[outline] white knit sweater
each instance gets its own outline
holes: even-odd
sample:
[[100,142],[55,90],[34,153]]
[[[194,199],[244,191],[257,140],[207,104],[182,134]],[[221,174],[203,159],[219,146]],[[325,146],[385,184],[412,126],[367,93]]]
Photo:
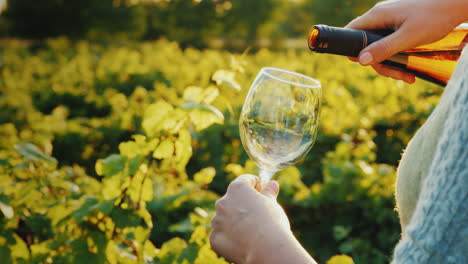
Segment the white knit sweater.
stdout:
[[425,263],[448,264],[468,264],[468,50],[465,49],[437,107],[411,141],[406,149],[398,169],[398,173],[396,199],[402,228],[402,238],[395,250],[393,264],[421,264]]

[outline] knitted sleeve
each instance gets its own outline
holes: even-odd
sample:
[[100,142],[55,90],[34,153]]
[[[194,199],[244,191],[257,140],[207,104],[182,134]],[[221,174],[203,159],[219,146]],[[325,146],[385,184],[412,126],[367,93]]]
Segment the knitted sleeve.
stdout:
[[464,56],[466,60],[457,67],[456,75],[458,79],[448,85],[458,85],[455,98],[450,107],[448,116],[445,122],[445,129],[438,144],[436,152],[428,175],[423,184],[420,195],[413,217],[395,250],[393,264],[414,264],[437,263],[452,264],[468,263],[468,56]]

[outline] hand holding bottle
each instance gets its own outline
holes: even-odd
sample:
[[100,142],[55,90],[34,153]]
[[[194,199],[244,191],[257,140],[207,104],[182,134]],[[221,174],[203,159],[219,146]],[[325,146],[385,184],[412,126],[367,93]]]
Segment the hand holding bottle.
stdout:
[[395,30],[395,32],[363,49],[360,54],[358,60],[363,65],[370,65],[381,75],[411,83],[415,82],[415,76],[410,74],[378,63],[403,50],[434,42],[444,37],[458,25],[468,19],[468,12],[466,0],[447,0],[443,1],[437,0],[392,0],[379,3],[363,15],[353,20],[346,26],[347,28],[368,30],[377,29],[388,29]]

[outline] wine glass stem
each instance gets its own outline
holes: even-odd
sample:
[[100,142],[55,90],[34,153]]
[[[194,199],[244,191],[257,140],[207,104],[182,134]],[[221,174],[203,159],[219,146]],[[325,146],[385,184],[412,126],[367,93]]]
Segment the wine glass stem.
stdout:
[[260,179],[262,188],[266,186],[271,179],[274,174],[277,171],[275,170],[271,170],[263,168],[260,168],[259,171]]

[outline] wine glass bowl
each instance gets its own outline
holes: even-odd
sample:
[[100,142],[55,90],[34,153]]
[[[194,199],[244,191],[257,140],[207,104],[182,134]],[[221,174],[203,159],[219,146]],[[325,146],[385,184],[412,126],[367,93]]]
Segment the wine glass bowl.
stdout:
[[244,147],[249,156],[259,167],[262,183],[266,183],[276,171],[286,168],[301,159],[313,146],[318,128],[321,99],[321,85],[319,81],[298,73],[276,68],[267,67],[261,69],[250,89],[243,105],[239,121],[241,140]]

